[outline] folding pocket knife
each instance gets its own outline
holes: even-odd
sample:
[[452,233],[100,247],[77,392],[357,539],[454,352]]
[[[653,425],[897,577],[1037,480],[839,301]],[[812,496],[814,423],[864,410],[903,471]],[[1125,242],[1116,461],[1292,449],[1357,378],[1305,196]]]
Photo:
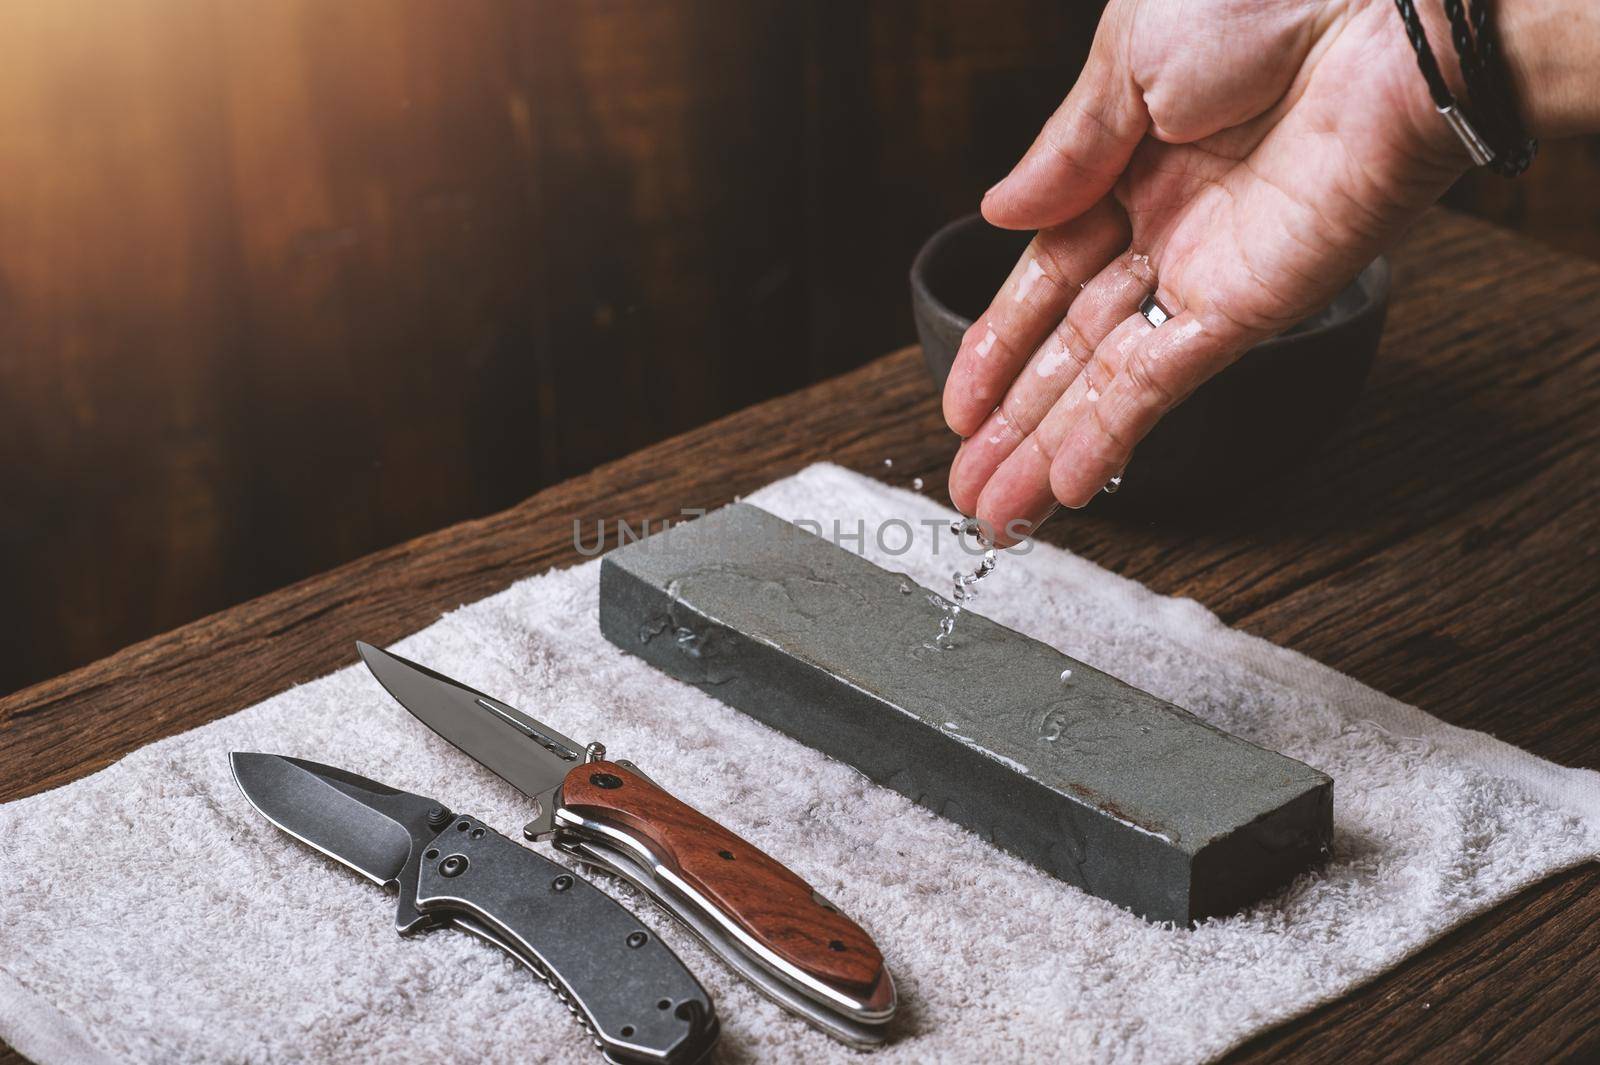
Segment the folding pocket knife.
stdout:
[[706,1060],[719,1035],[719,1022],[708,994],[672,951],[610,897],[561,866],[491,830],[475,818],[455,814],[432,799],[401,791],[331,766],[272,754],[233,752],[231,760],[235,780],[251,804],[279,829],[383,886],[398,885],[397,929],[403,936],[431,926],[453,926],[488,940],[544,979],[610,1062],[620,1065],[692,1065]]
[[787,867],[665,791],[629,761],[608,761],[601,743],[581,745],[504,702],[391,653],[358,642],[359,655],[389,694],[432,730],[533,799],[533,819],[523,830],[529,840],[552,840],[558,848],[634,884],[701,938],[723,961],[771,999],[843,1042],[864,1049],[883,1044],[896,1004],[895,985],[871,936]]

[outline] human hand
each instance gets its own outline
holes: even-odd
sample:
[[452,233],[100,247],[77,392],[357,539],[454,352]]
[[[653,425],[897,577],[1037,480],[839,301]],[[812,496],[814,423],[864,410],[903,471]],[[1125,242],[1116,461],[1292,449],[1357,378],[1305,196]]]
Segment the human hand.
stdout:
[[[1467,156],[1432,106],[1392,0],[1311,0],[1266,4],[1251,0],[1111,0],[1077,84],[1015,169],[985,196],[982,213],[997,227],[1040,230],[989,307],[966,333],[943,393],[945,420],[964,440],[948,479],[954,504],[998,533],[1038,524],[1057,504],[1080,507],[1127,464],[1135,446],[1163,414],[1248,348],[1320,309],[1468,166]],[[1137,310],[1151,292],[1174,316],[1157,330]],[[1434,26],[1433,40],[1448,43],[1447,32]]]

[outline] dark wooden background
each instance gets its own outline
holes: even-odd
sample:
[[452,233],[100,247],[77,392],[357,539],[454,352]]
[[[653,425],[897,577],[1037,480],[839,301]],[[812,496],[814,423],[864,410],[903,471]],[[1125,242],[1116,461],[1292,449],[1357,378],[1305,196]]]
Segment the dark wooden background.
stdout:
[[[150,0],[98,5],[12,0],[0,40],[0,497],[0,693],[59,673],[141,638],[435,527],[499,509],[553,482],[749,403],[856,366],[912,339],[903,275],[917,243],[940,222],[974,208],[1069,86],[1092,34],[1097,5],[1042,0],[848,3],[458,0],[454,2]],[[1521,183],[1469,178],[1451,201],[1571,249],[1600,256],[1600,146],[1556,144]]]

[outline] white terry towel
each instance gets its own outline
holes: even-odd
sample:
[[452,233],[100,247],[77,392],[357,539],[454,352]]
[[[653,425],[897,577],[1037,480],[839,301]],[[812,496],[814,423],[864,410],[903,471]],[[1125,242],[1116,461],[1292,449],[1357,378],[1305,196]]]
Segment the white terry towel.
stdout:
[[[1349,990],[1531,882],[1600,855],[1600,774],[1558,767],[1481,734],[1452,727],[1301,656],[1225,627],[1195,602],[1161,597],[1067,553],[1040,546],[1002,559],[975,606],[988,615],[1186,708],[1231,732],[1309,763],[1334,777],[1336,831],[1332,863],[1243,914],[1186,931],[1153,925],[1045,875],[890,791],[609,646],[597,631],[597,562],[538,576],[454,613],[397,645],[400,652],[522,707],[579,740],[594,737],[798,872],[874,933],[899,984],[904,1014],[895,1043],[871,1057],[873,1065],[946,1061],[1187,1061],[1217,1055],[1259,1031]],[[266,823],[233,786],[226,754],[240,748],[322,760],[440,800],[514,835],[528,814],[526,799],[410,718],[356,665],[211,724],[140,750],[93,777],[0,808],[8,905],[0,930],[0,1036],[43,1064],[113,1060],[222,1062],[373,1061],[598,1062],[547,988],[487,945],[453,930],[404,941],[394,933],[391,897]],[[910,553],[889,558],[869,532],[884,521],[953,518],[931,501],[831,466],[814,466],[749,500],[788,519],[866,524],[865,554],[942,592],[950,578],[951,544],[935,559],[927,534]],[[662,914],[633,903],[709,988],[724,1022],[722,1061],[867,1061],[759,998]]]

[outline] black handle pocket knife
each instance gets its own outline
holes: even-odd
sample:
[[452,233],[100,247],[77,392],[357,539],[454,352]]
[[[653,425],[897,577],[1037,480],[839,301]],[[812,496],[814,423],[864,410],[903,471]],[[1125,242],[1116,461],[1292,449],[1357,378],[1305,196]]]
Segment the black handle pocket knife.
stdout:
[[457,927],[495,944],[546,981],[610,1062],[625,1065],[696,1063],[707,1057],[720,1032],[711,998],[672,951],[610,897],[561,866],[504,837],[476,819],[452,813],[441,804],[326,765],[272,754],[233,752],[231,760],[235,780],[251,804],[278,828],[383,886],[399,886],[397,929],[402,935],[437,926]]

